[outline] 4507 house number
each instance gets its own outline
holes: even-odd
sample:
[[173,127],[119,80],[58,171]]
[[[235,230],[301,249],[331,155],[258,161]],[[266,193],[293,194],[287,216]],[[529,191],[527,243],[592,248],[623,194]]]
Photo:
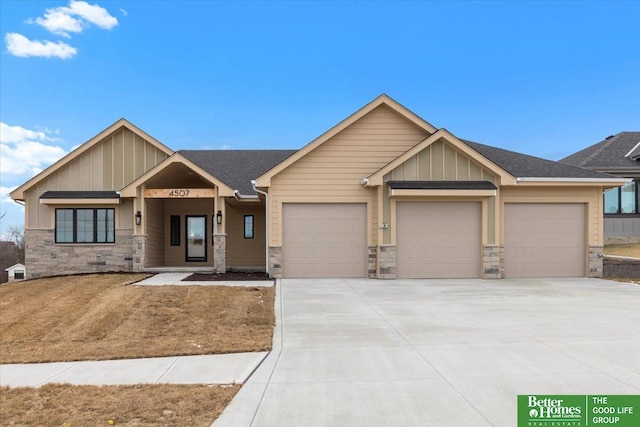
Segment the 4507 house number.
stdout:
[[168,196],[171,197],[179,198],[184,197],[188,197],[189,195],[190,190],[188,189],[174,189],[169,191]]

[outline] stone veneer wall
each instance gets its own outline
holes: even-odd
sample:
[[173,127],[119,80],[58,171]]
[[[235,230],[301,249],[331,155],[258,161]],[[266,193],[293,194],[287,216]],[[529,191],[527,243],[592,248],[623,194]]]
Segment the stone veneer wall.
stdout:
[[214,254],[213,252],[214,269],[216,273],[226,273],[226,234],[215,234],[214,237]]
[[396,246],[379,246],[378,251],[378,279],[396,279]]
[[282,278],[282,247],[269,247],[269,255],[268,253],[269,261],[269,274],[270,278]]
[[498,245],[483,245],[482,262],[482,273],[481,277],[484,279],[500,279],[504,278],[504,246]]
[[373,279],[377,278],[377,246],[368,246],[368,255],[367,278]]
[[142,272],[146,265],[146,253],[147,239],[147,235],[133,235],[133,271],[138,272]]
[[41,277],[79,273],[133,271],[134,258],[133,237],[133,230],[116,230],[115,244],[55,244],[54,230],[37,230],[25,230],[25,260],[27,276],[30,279]]
[[588,277],[594,278],[598,278],[603,277],[603,246],[589,246],[588,269]]

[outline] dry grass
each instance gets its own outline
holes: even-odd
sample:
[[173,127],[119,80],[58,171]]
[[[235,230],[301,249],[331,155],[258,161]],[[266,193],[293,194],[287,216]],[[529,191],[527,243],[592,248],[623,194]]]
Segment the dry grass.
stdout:
[[151,287],[126,285],[146,277],[138,274],[97,274],[90,275],[47,278],[0,286],[0,363],[18,363],[113,359],[257,351],[270,350],[274,323],[274,288],[252,288],[217,286],[171,286]]
[[77,386],[54,384],[49,384],[39,388],[0,388],[0,418],[2,426],[54,426],[58,427],[111,426],[209,426],[217,418],[241,386],[167,385],[100,386]]
[[604,255],[610,255],[623,256],[636,257],[640,258],[640,244],[636,243],[629,244],[613,244],[604,246]]

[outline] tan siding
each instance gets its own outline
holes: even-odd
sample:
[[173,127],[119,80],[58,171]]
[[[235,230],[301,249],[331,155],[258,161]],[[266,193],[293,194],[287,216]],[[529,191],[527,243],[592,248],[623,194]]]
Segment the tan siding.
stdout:
[[103,151],[102,147],[98,145],[90,150],[91,154],[92,181],[92,189],[97,191],[101,191],[104,187],[103,170],[103,162],[102,157]]
[[124,185],[124,161],[123,138],[124,132],[120,131],[114,135],[113,158],[113,168],[114,172],[113,189],[121,189]]
[[124,130],[124,155],[123,159],[124,173],[124,183],[123,187],[128,184],[132,182],[135,178],[134,179],[135,160],[134,133],[128,130]]
[[146,267],[164,266],[164,257],[164,243],[165,239],[164,228],[164,201],[160,199],[146,199],[146,217],[145,222],[147,235],[146,258]]
[[496,217],[495,213],[496,205],[496,197],[489,197],[487,203],[487,239],[486,243],[490,244],[494,244],[496,240],[495,238],[496,222]]
[[68,165],[63,167],[58,171],[58,190],[65,191],[65,190],[69,190],[69,169]]
[[76,161],[69,163],[68,167],[69,179],[69,190],[74,191],[78,191],[82,189],[82,170],[81,165],[79,159],[76,159]]
[[427,147],[418,154],[419,170],[419,180],[425,181],[430,179],[431,175],[431,170],[430,166],[431,162],[430,158],[431,148]]
[[[344,202],[352,201],[356,198],[367,198],[372,202],[375,191],[363,188],[360,183],[361,179],[372,174],[427,137],[428,133],[389,108],[383,105],[375,109],[330,139],[274,177],[271,182],[270,194],[272,200],[271,223],[271,245],[281,246],[281,217],[278,206],[285,198],[288,202],[310,200],[325,197]],[[378,228],[369,231],[369,235],[376,233]]]
[[[265,262],[265,223],[264,204],[257,204],[237,205],[226,205],[226,223],[227,245],[226,261],[227,267],[256,267],[264,270]],[[254,215],[254,239],[244,239],[244,215]]]
[[135,138],[135,165],[134,169],[135,171],[135,175],[134,180],[140,177],[145,171],[145,144],[144,140],[136,135]]
[[113,188],[113,145],[112,136],[108,136],[102,143],[103,153],[102,157],[103,161],[103,190],[109,190]]
[[432,144],[431,149],[431,172],[432,170],[431,179],[434,180],[444,180],[443,159],[443,145],[441,141],[437,141]]
[[457,152],[457,180],[469,180],[470,170],[469,163],[470,163],[469,159]]
[[482,179],[482,168],[478,165],[472,162],[470,162],[470,172],[469,176],[471,181],[477,181]]
[[133,199],[123,199],[120,204],[119,211],[119,221],[117,225],[119,229],[134,229],[133,218]]
[[[383,202],[383,222],[390,226],[391,222],[391,202],[389,196],[389,189],[387,184],[386,184],[389,180],[389,175],[386,175],[383,179]],[[383,230],[383,244],[391,244],[391,230],[389,226]]]
[[156,165],[156,152],[155,147],[150,144],[146,144],[145,155],[145,165],[146,170],[148,170],[152,168],[152,167]]
[[444,144],[444,174],[445,180],[453,181],[457,179],[456,151],[448,144]]
[[82,188],[88,188],[93,190],[92,169],[92,162],[91,153],[87,152],[81,156],[78,160],[80,165],[81,171],[81,182]]

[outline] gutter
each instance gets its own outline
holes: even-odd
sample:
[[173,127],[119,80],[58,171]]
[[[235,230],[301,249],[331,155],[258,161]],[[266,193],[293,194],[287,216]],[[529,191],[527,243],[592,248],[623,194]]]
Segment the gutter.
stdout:
[[622,178],[561,178],[539,177],[517,177],[516,182],[571,182],[580,183],[580,182],[587,183],[618,183],[622,182],[624,183],[632,181],[632,179]]
[[244,200],[248,200],[255,201],[260,199],[257,195],[242,195],[238,190],[234,190],[233,195],[236,200],[240,201]]
[[[265,223],[266,227],[265,232],[265,270],[268,278],[269,276],[269,243],[270,239],[269,226],[269,218],[270,220],[269,212],[270,210],[268,193],[258,189],[256,186],[256,180],[250,180],[251,184],[254,191],[265,196]],[[235,197],[237,191],[233,193]],[[257,198],[259,196],[254,196]]]

